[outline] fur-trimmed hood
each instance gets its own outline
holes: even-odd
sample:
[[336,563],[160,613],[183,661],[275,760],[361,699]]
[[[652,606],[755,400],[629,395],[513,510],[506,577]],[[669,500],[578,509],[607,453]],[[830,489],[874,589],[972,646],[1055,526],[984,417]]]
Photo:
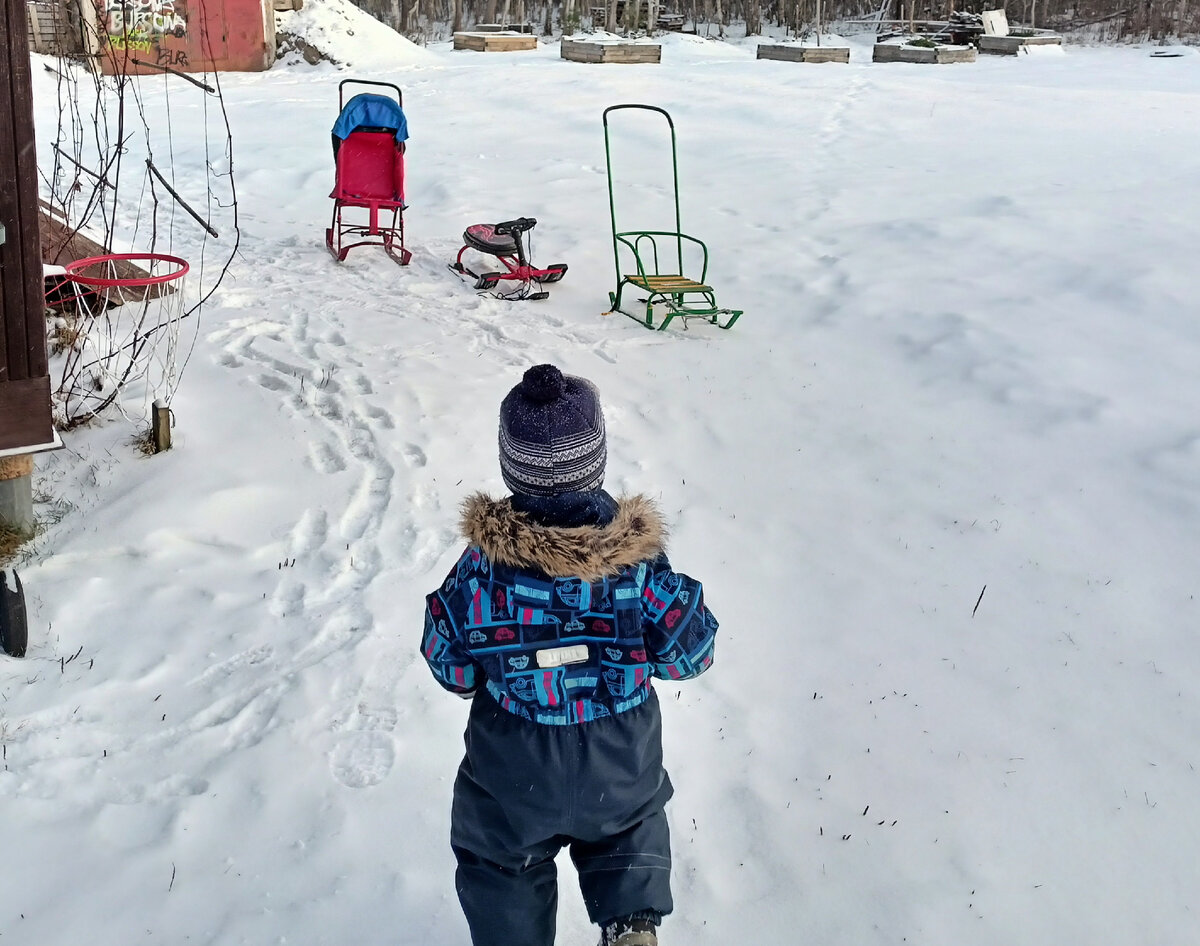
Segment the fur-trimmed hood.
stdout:
[[510,498],[496,499],[482,493],[475,493],[462,502],[461,530],[468,541],[480,548],[493,563],[518,568],[535,568],[552,577],[578,577],[591,582],[615,574],[622,568],[657,558],[665,549],[666,529],[661,515],[650,498],[640,495],[618,498],[616,516],[606,525],[573,527],[547,526],[536,523],[528,515],[513,509]]

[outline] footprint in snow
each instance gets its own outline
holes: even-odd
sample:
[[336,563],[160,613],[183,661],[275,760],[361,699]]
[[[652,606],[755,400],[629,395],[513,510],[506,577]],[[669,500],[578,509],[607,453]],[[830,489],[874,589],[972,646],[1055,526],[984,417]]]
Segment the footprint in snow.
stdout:
[[365,410],[365,415],[385,430],[389,430],[395,428],[395,423],[390,413],[381,407],[369,406]]
[[391,734],[396,725],[398,717],[396,710],[389,706],[371,706],[360,704],[349,724],[352,728],[341,735],[330,755],[331,773],[337,781],[349,788],[365,788],[377,784],[387,777],[395,763],[395,745]]
[[257,381],[260,386],[271,391],[280,391],[289,388],[288,382],[278,376],[263,374],[258,376]]
[[327,443],[315,442],[310,445],[308,458],[312,467],[316,472],[324,474],[331,474],[344,471],[346,467],[343,458]]
[[423,467],[427,464],[427,457],[424,451],[418,445],[409,443],[403,448],[403,457],[410,467],[418,468]]

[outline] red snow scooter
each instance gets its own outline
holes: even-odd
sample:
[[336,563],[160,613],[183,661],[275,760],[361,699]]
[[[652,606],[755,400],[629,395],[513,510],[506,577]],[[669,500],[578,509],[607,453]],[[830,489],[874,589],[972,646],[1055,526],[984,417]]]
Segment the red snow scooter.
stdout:
[[[522,235],[537,224],[536,218],[520,217],[493,225],[479,224],[469,226],[463,233],[464,244],[450,269],[463,277],[472,277],[477,290],[491,292],[498,298],[513,300],[544,300],[550,294],[540,286],[561,280],[567,270],[567,263],[556,263],[544,268],[535,268],[527,257]],[[496,257],[506,268],[506,272],[488,272],[476,273],[464,265],[463,256],[468,250]],[[517,286],[506,292],[496,291],[502,281],[513,281]]]

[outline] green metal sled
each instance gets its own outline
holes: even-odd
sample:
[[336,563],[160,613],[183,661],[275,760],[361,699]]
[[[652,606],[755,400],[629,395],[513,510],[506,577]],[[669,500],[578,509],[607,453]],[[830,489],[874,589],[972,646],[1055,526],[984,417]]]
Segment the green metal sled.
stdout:
[[[611,311],[623,313],[651,330],[663,330],[676,318],[681,318],[686,329],[689,319],[702,319],[725,329],[732,327],[742,312],[717,306],[713,288],[707,285],[708,249],[705,243],[681,231],[678,173],[675,129],[670,115],[660,107],[638,104],[622,104],[605,108],[603,118],[614,255],[617,281],[616,291],[609,294]],[[609,113],[625,109],[638,109],[660,113],[666,120],[670,131],[675,214],[675,230],[641,230],[619,231],[617,226],[609,132]],[[621,309],[622,293],[627,284],[646,292],[644,316]],[[684,272],[684,243],[699,247],[702,261],[697,280]],[[622,270],[622,247],[631,253],[637,270],[631,272]],[[654,307],[657,303],[663,305],[667,316],[658,324],[654,324]]]

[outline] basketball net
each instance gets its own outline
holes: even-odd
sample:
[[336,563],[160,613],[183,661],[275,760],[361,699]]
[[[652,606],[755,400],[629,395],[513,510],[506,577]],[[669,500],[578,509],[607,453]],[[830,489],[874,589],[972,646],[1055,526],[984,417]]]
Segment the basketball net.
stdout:
[[169,404],[179,379],[180,338],[188,262],[178,257],[161,254],[109,254],[76,261],[65,266],[57,289],[48,294],[48,307],[56,311],[56,330],[52,335],[55,375],[54,401],[61,429],[69,429],[96,417],[111,406],[134,424],[145,422],[156,398]]

